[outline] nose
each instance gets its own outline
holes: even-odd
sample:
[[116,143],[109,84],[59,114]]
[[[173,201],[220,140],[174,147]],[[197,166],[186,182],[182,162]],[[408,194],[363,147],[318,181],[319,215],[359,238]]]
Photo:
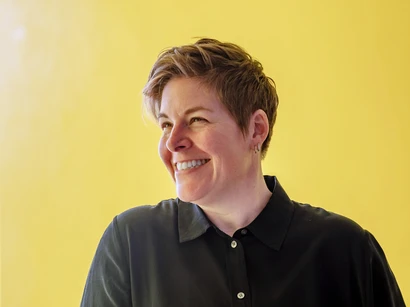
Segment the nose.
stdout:
[[168,150],[172,152],[176,152],[189,148],[191,145],[191,141],[188,135],[187,127],[180,125],[179,126],[175,125],[172,129],[170,133],[166,142],[166,146]]

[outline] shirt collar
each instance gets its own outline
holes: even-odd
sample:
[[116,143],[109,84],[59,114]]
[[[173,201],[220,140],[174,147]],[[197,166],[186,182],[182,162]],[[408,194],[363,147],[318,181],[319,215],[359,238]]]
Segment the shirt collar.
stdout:
[[282,244],[286,236],[293,216],[294,209],[294,205],[280,184],[276,177],[272,176],[264,176],[267,185],[272,194],[270,199],[265,207],[262,211],[256,218],[247,228],[263,243],[273,249],[280,250]]
[[[293,203],[289,198],[279,183],[276,177],[272,176],[264,176],[267,186],[272,193],[272,195],[266,206],[253,222],[247,227],[259,240],[271,248],[279,250],[284,240],[290,224],[293,215],[294,207]],[[195,204],[182,201],[178,199],[178,220],[179,240],[181,243],[195,239],[205,233],[212,224],[208,219],[201,208]]]
[[179,239],[180,243],[181,243],[195,239],[205,233],[211,224],[205,214],[199,206],[192,203],[184,202],[177,198],[178,204],[178,221]]

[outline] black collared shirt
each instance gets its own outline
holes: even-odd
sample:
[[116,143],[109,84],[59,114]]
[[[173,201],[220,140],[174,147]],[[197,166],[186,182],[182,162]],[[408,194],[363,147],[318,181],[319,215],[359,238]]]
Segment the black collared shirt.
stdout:
[[275,178],[265,176],[267,186],[273,193],[267,205],[255,220],[245,228],[237,230],[232,238],[213,226],[198,206],[175,199],[163,201],[155,206],[144,206],[131,209],[115,217],[104,233],[97,249],[86,283],[81,306],[86,307],[130,306],[139,307],[189,307],[248,306],[265,307],[278,306],[282,307],[293,306],[331,307],[344,306],[405,306],[402,296],[382,250],[373,236],[354,222],[344,217],[312,206],[291,201]]

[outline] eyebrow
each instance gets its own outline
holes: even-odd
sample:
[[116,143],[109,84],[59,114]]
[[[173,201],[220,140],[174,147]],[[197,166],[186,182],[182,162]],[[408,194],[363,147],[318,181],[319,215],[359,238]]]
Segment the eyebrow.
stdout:
[[[188,115],[195,112],[200,111],[204,111],[213,112],[212,110],[205,107],[199,106],[195,107],[194,107],[187,109],[184,113],[184,115]],[[157,120],[159,120],[161,118],[169,118],[167,114],[160,112],[159,114],[158,112]]]

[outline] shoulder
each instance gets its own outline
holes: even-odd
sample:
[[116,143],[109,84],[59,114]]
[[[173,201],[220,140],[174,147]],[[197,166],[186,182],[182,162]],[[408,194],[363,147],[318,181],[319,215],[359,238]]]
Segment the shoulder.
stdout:
[[365,241],[367,232],[357,223],[351,219],[347,217],[324,209],[319,207],[315,207],[311,205],[294,202],[295,210],[291,228],[293,228],[293,231],[304,233],[306,237],[319,238],[323,240],[336,241],[340,244],[345,243],[352,243],[352,241]]
[[161,228],[172,227],[172,224],[176,224],[178,213],[178,199],[167,199],[169,200],[164,200],[155,205],[143,205],[128,209],[115,217],[113,222],[120,232],[125,232],[129,233],[129,231],[147,230],[154,227]]
[[297,250],[301,254],[309,253],[324,266],[328,266],[330,271],[332,266],[337,266],[348,263],[361,263],[368,262],[370,258],[369,233],[357,223],[351,219],[342,215],[321,208],[294,202],[295,209],[293,217],[284,246],[290,250]]
[[155,218],[167,216],[171,216],[176,214],[178,205],[178,199],[169,199],[167,200],[163,200],[155,205],[144,205],[131,208],[123,212],[117,216],[118,220],[124,223],[131,223],[136,220]]

